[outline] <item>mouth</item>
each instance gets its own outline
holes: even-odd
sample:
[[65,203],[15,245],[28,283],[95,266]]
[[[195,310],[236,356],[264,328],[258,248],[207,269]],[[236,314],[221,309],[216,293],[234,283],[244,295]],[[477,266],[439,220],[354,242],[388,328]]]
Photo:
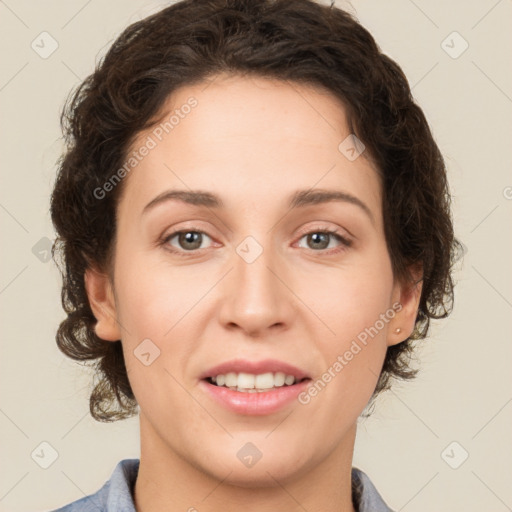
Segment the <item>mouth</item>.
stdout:
[[307,377],[300,378],[293,375],[282,372],[268,372],[260,374],[254,374],[242,372],[238,373],[234,372],[230,372],[225,374],[219,374],[203,379],[210,384],[219,387],[223,387],[235,391],[245,393],[261,393],[268,392],[282,388],[286,388],[311,379]]
[[[283,374],[278,372],[277,376],[273,374],[247,374],[227,373],[205,378],[200,381],[200,387],[208,397],[220,406],[238,415],[261,416],[270,415],[294,404],[298,405],[297,396],[306,389],[312,379],[307,377],[297,380],[294,376]],[[236,378],[236,386],[226,386],[226,384],[234,383]],[[224,384],[220,384],[224,375]],[[249,387],[254,382],[254,387]],[[288,385],[286,382],[288,376]]]
[[235,359],[218,365],[205,371],[199,376],[201,389],[214,402],[224,408],[236,414],[260,416],[273,414],[297,402],[297,396],[306,389],[312,379],[306,372],[293,365],[274,359],[269,359],[257,362],[249,360]]

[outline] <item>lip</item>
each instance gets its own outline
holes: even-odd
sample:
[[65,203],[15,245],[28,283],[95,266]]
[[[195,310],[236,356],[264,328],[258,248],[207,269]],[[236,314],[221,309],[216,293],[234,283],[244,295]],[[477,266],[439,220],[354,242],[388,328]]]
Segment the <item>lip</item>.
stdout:
[[293,385],[276,388],[268,391],[251,393],[234,391],[226,387],[217,386],[204,379],[198,382],[202,390],[218,404],[237,414],[248,415],[255,415],[259,416],[271,414],[278,411],[296,400],[297,396],[310,384],[311,379],[304,380]]
[[226,374],[231,372],[238,373],[243,372],[258,375],[258,374],[282,372],[286,375],[293,375],[299,381],[305,378],[311,378],[306,372],[288,363],[274,359],[268,359],[260,361],[252,361],[241,359],[234,359],[215,366],[202,373],[199,377],[202,380],[222,374]]

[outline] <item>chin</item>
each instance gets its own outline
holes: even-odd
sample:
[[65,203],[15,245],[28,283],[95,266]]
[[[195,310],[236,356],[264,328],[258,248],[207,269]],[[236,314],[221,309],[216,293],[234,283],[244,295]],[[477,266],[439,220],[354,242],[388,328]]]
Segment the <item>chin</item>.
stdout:
[[[285,451],[281,445],[281,449],[273,449],[268,456],[263,453],[259,459],[250,460],[251,456],[245,455],[253,448],[248,448],[238,456],[236,450],[232,458],[226,451],[218,458],[219,464],[213,467],[203,469],[216,479],[222,481],[226,484],[247,488],[274,487],[290,482],[306,474],[309,469],[309,464],[304,460],[297,460],[297,450],[291,448]],[[215,460],[213,457],[208,460]]]

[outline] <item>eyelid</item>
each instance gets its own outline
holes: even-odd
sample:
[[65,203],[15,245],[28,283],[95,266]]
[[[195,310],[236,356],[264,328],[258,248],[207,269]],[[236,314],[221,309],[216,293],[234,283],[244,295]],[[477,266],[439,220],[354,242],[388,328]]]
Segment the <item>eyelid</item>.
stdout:
[[[352,245],[354,237],[347,230],[343,230],[337,227],[329,227],[325,225],[319,224],[299,229],[299,239],[306,235],[313,233],[320,232],[326,232],[338,236],[344,244],[345,244],[349,247]],[[321,251],[315,251],[318,252],[323,252]],[[345,234],[347,232],[348,236]]]
[[[180,228],[176,229],[166,234],[164,234],[160,240],[160,245],[167,245],[170,239],[182,233],[191,232],[196,232],[205,235],[213,241],[213,237],[204,230],[195,226],[187,226]],[[196,254],[201,252],[206,249],[197,249],[193,251],[186,251],[173,248],[168,250],[172,252],[184,255],[191,254]]]
[[[336,249],[325,250],[327,249],[318,250],[310,249],[310,251],[326,255],[339,252],[352,246],[353,241],[351,236],[348,237],[342,233],[347,231],[339,229],[341,228],[329,227],[325,225],[317,224],[315,225],[306,227],[300,229],[296,239],[296,243],[305,236],[312,233],[326,233],[337,236],[343,247],[340,249]],[[188,232],[196,232],[205,235],[213,241],[213,237],[204,230],[195,226],[186,226],[174,230],[162,236],[159,244],[163,246],[167,245],[170,239],[181,233]],[[184,256],[200,254],[207,249],[196,249],[192,251],[187,251],[174,248],[167,248],[165,249],[175,254]]]

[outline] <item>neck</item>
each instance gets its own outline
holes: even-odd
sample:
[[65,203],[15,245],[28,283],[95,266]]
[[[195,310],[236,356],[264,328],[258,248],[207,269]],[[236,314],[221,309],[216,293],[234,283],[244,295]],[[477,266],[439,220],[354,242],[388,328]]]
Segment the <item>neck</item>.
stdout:
[[[321,510],[325,512],[357,512],[352,503],[351,476],[352,460],[356,429],[355,425],[348,431],[342,442],[323,459],[310,462],[308,467],[297,468],[270,466],[263,467],[259,460],[260,474],[251,473],[251,480],[236,473],[244,467],[237,465],[219,473],[214,461],[203,460],[204,466],[191,463],[165,442],[155,431],[141,412],[141,454],[138,474],[134,489],[136,512],[184,512],[234,512],[242,509],[247,512],[278,510],[286,512],[297,512]],[[249,470],[254,471],[257,465]]]

